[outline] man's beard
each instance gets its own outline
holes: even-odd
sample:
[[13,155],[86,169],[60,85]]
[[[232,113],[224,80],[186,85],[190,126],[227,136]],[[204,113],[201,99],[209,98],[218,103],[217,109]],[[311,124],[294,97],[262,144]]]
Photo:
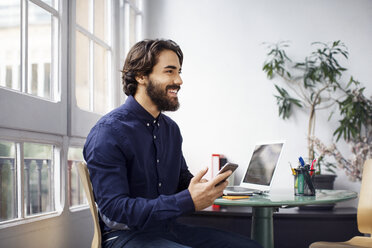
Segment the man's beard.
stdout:
[[148,95],[153,102],[157,107],[159,111],[175,111],[179,108],[180,104],[179,105],[178,97],[172,97],[172,98],[167,95],[168,90],[171,89],[175,89],[179,90],[180,88],[181,87],[175,84],[166,86],[165,91],[162,87],[161,89],[160,83],[155,83],[154,84],[152,80],[149,80],[148,86],[146,87],[146,91]]

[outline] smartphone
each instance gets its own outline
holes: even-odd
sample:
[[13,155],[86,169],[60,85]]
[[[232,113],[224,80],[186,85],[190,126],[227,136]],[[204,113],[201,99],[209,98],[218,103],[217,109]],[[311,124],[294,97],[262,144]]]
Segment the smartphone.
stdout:
[[[229,162],[227,163],[222,167],[218,173],[218,175],[223,173],[229,170],[231,170],[233,172],[237,169],[238,165],[233,163],[229,163]],[[224,182],[228,177],[224,179],[215,185],[217,186]],[[231,173],[230,177],[232,175]]]

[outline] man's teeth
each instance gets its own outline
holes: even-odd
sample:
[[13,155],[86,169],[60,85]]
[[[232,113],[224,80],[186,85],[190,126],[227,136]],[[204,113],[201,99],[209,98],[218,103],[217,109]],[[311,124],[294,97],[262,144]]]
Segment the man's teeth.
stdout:
[[172,93],[177,94],[178,91],[176,90],[168,90]]

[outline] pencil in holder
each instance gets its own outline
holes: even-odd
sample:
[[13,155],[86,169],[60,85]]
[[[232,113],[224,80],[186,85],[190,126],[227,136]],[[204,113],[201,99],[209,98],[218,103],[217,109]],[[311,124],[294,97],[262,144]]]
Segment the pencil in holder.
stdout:
[[315,196],[315,189],[313,183],[313,178],[314,170],[307,169],[303,167],[295,169],[294,178],[294,191],[295,195],[300,196]]

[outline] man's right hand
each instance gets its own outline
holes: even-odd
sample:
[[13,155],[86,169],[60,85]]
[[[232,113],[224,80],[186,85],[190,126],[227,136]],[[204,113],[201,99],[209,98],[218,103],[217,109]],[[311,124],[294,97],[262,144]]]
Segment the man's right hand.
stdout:
[[231,175],[232,173],[230,170],[218,175],[210,181],[206,182],[202,181],[202,177],[207,173],[208,169],[209,168],[205,168],[205,169],[198,172],[191,180],[188,189],[190,193],[192,199],[194,203],[195,209],[197,211],[201,210],[213,204],[214,200],[223,195],[223,191],[228,184],[228,182],[226,181],[217,186],[216,185],[224,179]]

